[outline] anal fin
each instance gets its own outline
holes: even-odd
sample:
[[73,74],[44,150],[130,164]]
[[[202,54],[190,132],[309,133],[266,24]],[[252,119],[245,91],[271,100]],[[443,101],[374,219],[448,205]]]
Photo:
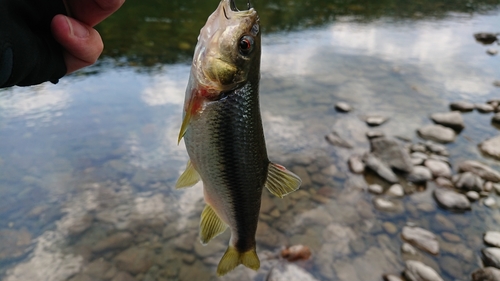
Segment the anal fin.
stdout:
[[274,163],[270,163],[268,169],[268,173],[265,185],[268,190],[277,197],[282,198],[286,195],[296,190],[300,187],[301,183],[301,179],[296,175],[282,166]]
[[175,185],[176,190],[177,189],[190,187],[197,183],[200,179],[200,177],[198,173],[195,169],[190,160],[188,160],[185,171],[183,172],[177,181]]
[[200,226],[200,239],[202,244],[206,244],[213,238],[220,234],[226,230],[227,226],[218,216],[210,205],[207,204],[204,209],[201,215]]

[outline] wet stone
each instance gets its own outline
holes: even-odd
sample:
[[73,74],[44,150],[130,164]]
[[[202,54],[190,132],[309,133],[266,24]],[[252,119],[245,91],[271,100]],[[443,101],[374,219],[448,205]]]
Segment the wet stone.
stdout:
[[398,229],[397,228],[393,223],[389,222],[384,222],[382,225],[384,229],[387,233],[392,235],[396,233],[397,233]]
[[94,252],[101,252],[114,249],[118,249],[127,248],[132,243],[133,239],[132,235],[130,233],[126,232],[120,232],[112,235],[104,239],[97,242],[91,249]]
[[484,242],[487,244],[491,246],[499,247],[500,249],[500,232],[498,231],[487,231],[484,236]]
[[25,229],[18,230],[8,229],[0,229],[0,262],[5,261],[16,259],[20,258],[29,252],[32,238],[31,234]]
[[[496,136],[496,137],[491,138],[484,141],[479,144],[479,148],[483,154],[484,153],[486,155],[496,159],[500,159],[500,136]],[[499,116],[499,123],[500,121],[500,114],[496,114]]]
[[431,115],[431,120],[437,124],[438,124],[457,130],[461,130],[465,127],[462,115],[459,111],[450,111],[452,112],[440,113],[435,113]]
[[435,235],[431,232],[422,228],[418,227],[414,227],[404,226],[401,234],[402,238],[414,246],[435,255],[439,254],[439,244]]
[[426,265],[419,261],[412,260],[408,260],[406,263],[406,267],[404,271],[404,275],[408,281],[444,281],[434,269]]
[[294,173],[301,178],[302,182],[301,186],[306,188],[312,186],[312,182],[308,172],[307,172],[306,168],[305,168],[301,166],[295,166],[291,169],[293,173]]
[[293,280],[314,281],[318,281],[315,277],[300,267],[294,264],[288,263],[279,263],[271,269],[266,281],[289,281]]
[[411,163],[411,159],[406,149],[405,149],[394,139],[382,137],[380,138],[370,139],[371,153],[383,162],[387,164],[391,167],[400,171],[406,172],[410,172],[413,168],[413,164]]
[[488,104],[475,104],[475,107],[478,112],[483,113],[488,113],[493,111],[494,109],[494,107],[492,105]]
[[422,159],[424,160],[428,159],[428,155],[426,153],[422,152],[415,152],[411,153],[410,157],[413,158]]
[[[487,181],[496,182],[500,182],[500,172],[497,171],[488,166],[487,165],[477,161],[471,160],[467,160],[459,163],[458,168],[459,172],[471,172],[479,176],[483,179]],[[500,141],[499,144],[500,146]]]
[[473,103],[466,101],[458,101],[450,104],[450,108],[451,110],[455,110],[463,112],[468,112],[472,111],[475,107]]
[[472,281],[500,281],[500,269],[499,269],[492,267],[485,267],[487,268],[482,268],[478,269],[472,273]]
[[414,166],[423,165],[423,164],[425,160],[426,159],[418,158],[411,158],[411,162]]
[[440,144],[430,141],[426,141],[425,144],[426,148],[431,152],[439,155],[448,156],[449,154],[449,153],[444,145]]
[[363,162],[360,155],[353,155],[349,157],[348,162],[349,167],[351,171],[352,172],[356,174],[360,174],[364,172],[365,168],[365,164]]
[[402,281],[404,280],[400,277],[392,274],[384,274],[383,276],[383,280],[386,281]]
[[404,191],[403,187],[399,184],[394,184],[387,190],[386,194],[390,196],[399,197],[403,197],[404,195]]
[[451,171],[450,167],[447,163],[437,160],[431,159],[427,159],[424,164],[431,172],[434,177],[438,177],[451,178]]
[[140,273],[146,273],[153,264],[152,253],[148,249],[136,247],[132,247],[118,254],[114,259],[116,265],[118,269],[122,270],[134,275]]
[[112,265],[108,262],[102,258],[95,260],[86,266],[87,267],[83,270],[83,274],[84,273],[91,277],[99,279],[105,279],[106,275],[107,272],[111,269]]
[[489,198],[486,198],[483,202],[484,205],[490,208],[498,207],[497,206],[496,200],[492,197],[487,197]]
[[463,271],[463,264],[455,258],[453,258],[450,256],[443,256],[440,260],[440,267],[443,271],[449,275],[454,277],[455,279],[456,280],[461,278],[464,276]]
[[340,136],[337,132],[334,131],[329,134],[325,136],[325,138],[327,141],[329,143],[334,146],[337,146],[345,148],[352,148],[352,145],[347,141]]
[[368,190],[372,193],[377,194],[382,194],[383,192],[383,187],[377,184],[372,184],[368,186]]
[[381,211],[388,212],[402,213],[404,210],[402,203],[398,201],[394,201],[379,197],[373,199],[374,206],[379,210]]
[[340,112],[349,112],[353,109],[352,106],[347,103],[343,102],[339,102],[335,104],[335,109]]
[[410,151],[413,152],[417,152],[424,153],[428,150],[427,149],[425,145],[420,143],[415,143],[417,144],[411,144],[410,147]]
[[483,186],[483,190],[487,192],[491,192],[493,189],[493,183],[489,181],[487,182],[485,182]]
[[95,280],[95,278],[94,278],[82,273],[80,273],[67,280],[70,281],[101,281],[99,280]]
[[448,232],[443,232],[442,235],[444,239],[450,242],[454,242],[456,243],[461,241],[461,239],[458,235]]
[[76,220],[75,221],[72,225],[68,227],[68,234],[71,236],[77,236],[79,235],[88,229],[91,225],[94,217],[89,214],[87,214]]
[[478,176],[470,172],[466,172],[461,174],[456,175],[452,178],[454,185],[459,189],[466,191],[470,191],[470,190],[478,192],[482,191],[483,184],[483,180]]
[[397,183],[398,179],[396,175],[391,169],[388,165],[383,162],[371,153],[367,153],[363,156],[363,160],[365,164],[365,165],[373,171],[383,179],[391,183]]
[[436,184],[439,186],[448,188],[452,188],[454,187],[453,184],[450,179],[445,178],[441,177],[439,177],[435,179]]
[[376,130],[370,130],[366,132],[366,137],[369,139],[377,138],[381,137],[385,137],[385,135],[382,131]]
[[426,126],[419,128],[417,131],[420,137],[424,139],[430,140],[442,143],[449,143],[454,141],[456,137],[456,133],[452,129],[445,127],[441,125],[426,125]]
[[497,34],[493,33],[481,32],[474,34],[474,38],[479,42],[486,45],[494,43],[496,40],[497,42]]
[[497,54],[498,52],[498,50],[490,48],[486,50],[486,53],[489,55],[493,56]]
[[474,191],[468,191],[466,194],[467,198],[471,201],[475,201],[479,200],[480,196],[478,192]]
[[372,126],[379,126],[386,122],[390,118],[382,116],[378,116],[374,115],[375,116],[366,116],[365,121],[367,125]]
[[481,257],[485,266],[491,266],[500,269],[500,248],[490,247],[481,250],[482,255]]
[[465,210],[470,210],[471,206],[469,201],[466,196],[451,189],[438,188],[434,190],[434,197],[439,205],[444,208],[452,210],[464,211]]
[[407,179],[409,181],[415,183],[423,183],[427,181],[432,179],[432,174],[430,170],[426,167],[420,166],[415,166],[410,174],[408,174]]
[[415,256],[418,252],[417,251],[411,244],[407,243],[403,243],[401,247],[401,251],[402,253]]

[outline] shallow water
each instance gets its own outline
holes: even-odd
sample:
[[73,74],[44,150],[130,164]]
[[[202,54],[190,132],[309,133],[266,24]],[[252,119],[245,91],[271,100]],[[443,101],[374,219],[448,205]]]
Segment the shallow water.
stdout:
[[[453,10],[427,15],[417,9],[407,17],[357,13],[359,7],[349,6],[353,13],[298,17],[300,24],[294,25],[284,20],[274,25],[271,2],[262,19],[269,24],[263,37],[261,108],[270,158],[294,170],[305,171],[312,181],[300,190],[284,199],[273,198],[265,191],[257,247],[262,260],[272,259],[283,246],[297,244],[309,245],[313,253],[313,259],[297,264],[320,280],[380,280],[383,273],[398,273],[404,269],[404,258],[400,253],[402,227],[410,221],[438,235],[442,252],[436,258],[421,251],[420,258],[448,280],[469,280],[470,273],[479,267],[483,233],[487,230],[500,230],[500,211],[474,202],[472,212],[456,214],[438,208],[431,195],[434,186],[429,183],[425,191],[405,196],[401,201],[405,211],[396,214],[380,212],[372,206],[373,195],[365,191],[366,182],[377,181],[373,177],[350,174],[346,165],[348,156],[368,150],[365,132],[369,130],[360,117],[365,114],[377,113],[392,118],[378,129],[390,136],[401,136],[417,142],[416,128],[429,123],[428,114],[448,111],[448,102],[464,99],[479,103],[500,96],[500,89],[491,84],[500,78],[500,57],[485,54],[487,48],[500,49],[497,45],[484,46],[475,42],[472,33],[483,31],[500,32],[499,2],[474,11]],[[129,270],[137,280],[215,280],[215,268],[227,244],[229,233],[222,234],[203,249],[197,240],[199,216],[203,207],[201,184],[180,192],[172,188],[187,159],[184,146],[176,143],[189,67],[185,57],[192,49],[192,40],[183,52],[173,48],[168,56],[158,53],[152,61],[137,60],[142,49],[135,49],[133,54],[112,44],[99,65],[62,79],[59,84],[0,90],[0,280],[87,280],[111,280],[117,271]],[[462,159],[478,159],[499,170],[500,162],[480,156],[476,144],[500,132],[490,124],[491,114],[464,113],[466,127],[452,144],[447,145],[453,166]],[[275,261],[266,261],[258,273],[239,267],[222,280],[264,280]],[[115,233],[132,233],[119,248],[102,252],[89,249]],[[351,150],[330,146],[323,137],[334,130],[355,146]],[[194,40],[200,26],[190,23],[184,28],[190,30],[172,41],[182,48],[183,36]],[[332,105],[343,100],[354,106],[355,110],[347,114],[336,113]],[[144,11],[143,22],[169,22],[155,11]],[[214,8],[207,4],[194,11],[200,25]],[[123,265],[132,257],[141,257],[132,271]],[[147,39],[152,40],[168,31],[159,26]],[[102,28],[105,41],[110,27],[122,21],[118,18]],[[450,242],[445,232],[457,235],[460,241]],[[320,2],[314,8],[328,10],[328,4]]]

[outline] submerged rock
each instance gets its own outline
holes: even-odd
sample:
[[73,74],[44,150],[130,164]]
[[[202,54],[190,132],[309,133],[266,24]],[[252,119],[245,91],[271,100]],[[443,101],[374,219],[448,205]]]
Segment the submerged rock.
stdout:
[[475,104],[475,107],[478,112],[483,113],[488,113],[493,111],[494,109],[494,107],[490,104]]
[[136,274],[143,273],[147,272],[153,264],[153,260],[152,253],[150,253],[148,249],[137,247],[132,247],[117,255],[114,259],[117,267],[121,270],[125,271],[134,275]]
[[474,38],[479,42],[483,44],[490,44],[494,43],[497,39],[497,34],[493,33],[481,32],[480,33],[476,33],[474,34]]
[[0,262],[5,261],[21,258],[31,250],[32,236],[26,229],[17,230],[7,229],[0,229]]
[[371,152],[382,161],[390,166],[395,169],[408,173],[413,169],[413,165],[409,154],[406,149],[405,149],[394,139],[382,137],[370,139]]
[[378,194],[382,194],[383,192],[383,187],[381,185],[377,184],[372,184],[368,186],[368,191],[372,192],[370,193]]
[[438,204],[444,208],[452,210],[457,210],[461,211],[470,210],[471,206],[469,201],[466,196],[450,189],[442,188],[438,188],[434,190],[434,196]]
[[414,183],[423,183],[427,181],[432,179],[432,174],[430,170],[426,167],[422,166],[415,166],[412,171],[407,177],[407,180]]
[[500,248],[500,232],[498,231],[487,231],[484,236],[484,242],[489,245],[493,246],[498,247]]
[[403,281],[403,279],[401,279],[401,277],[391,274],[386,274],[384,275],[383,276],[383,280],[386,281]]
[[379,116],[373,115],[375,116],[368,116],[365,118],[365,122],[370,126],[377,126],[381,125],[386,122],[389,118],[387,117]]
[[352,173],[360,174],[363,173],[365,169],[365,165],[362,160],[360,155],[353,155],[349,157],[348,162],[349,167]]
[[435,255],[439,254],[439,244],[436,237],[433,233],[420,227],[416,227],[404,226],[401,235],[403,239],[411,244],[416,247]]
[[456,102],[452,102],[450,105],[450,109],[453,110],[457,110],[463,112],[468,112],[472,111],[475,107],[473,103],[466,101],[460,101]]
[[491,49],[487,49],[486,52],[487,54],[493,56],[497,54],[498,52],[498,50],[490,48]]
[[489,247],[481,250],[482,255],[482,259],[485,266],[492,266],[500,269],[500,248],[493,247]]
[[486,155],[496,159],[500,159],[500,136],[497,136],[486,140],[479,144],[479,148],[483,154],[484,153]]
[[127,248],[132,243],[133,239],[132,235],[130,233],[126,232],[120,232],[112,235],[96,243],[91,249],[94,252],[101,252],[109,250],[116,249]]
[[408,281],[444,281],[434,269],[426,265],[419,261],[412,260],[408,260],[406,263],[406,267],[404,271],[404,275]]
[[420,137],[424,139],[430,140],[442,143],[449,143],[454,141],[456,136],[456,135],[455,131],[449,128],[445,127],[441,125],[426,125],[426,126],[419,128],[417,131]]
[[335,104],[335,109],[340,112],[349,112],[353,109],[352,106],[345,102],[339,102]]
[[431,159],[427,159],[424,163],[424,164],[431,172],[434,177],[438,177],[451,178],[451,169],[449,165],[443,161]]
[[486,268],[481,268],[477,270],[472,273],[472,281],[500,281],[500,269],[499,269],[492,267],[484,267]]
[[482,191],[484,181],[478,176],[477,175],[470,172],[466,172],[456,175],[454,175],[452,179],[456,187],[465,191],[470,191],[470,190],[478,192]]
[[[471,172],[479,176],[483,179],[487,181],[496,182],[500,182],[500,172],[499,172],[484,164],[477,161],[471,160],[467,160],[460,163],[459,162],[458,168],[459,172]],[[500,146],[500,141],[499,144]]]
[[387,212],[391,212],[400,213],[404,211],[404,208],[401,202],[386,199],[384,198],[378,197],[373,199],[373,202],[376,208],[379,210]]
[[449,153],[444,145],[440,144],[430,141],[426,141],[425,143],[426,149],[433,153],[444,156],[448,156],[449,154]]
[[340,136],[337,132],[334,131],[329,134],[325,136],[325,138],[330,144],[334,146],[338,146],[346,148],[352,148],[352,145],[342,138]]
[[396,174],[392,171],[390,167],[371,153],[367,153],[363,156],[363,160],[366,166],[367,167],[373,171],[382,178],[387,181],[391,183],[397,183],[398,181]]
[[375,130],[371,130],[367,132],[366,131],[366,136],[369,140],[370,139],[376,138],[383,137],[386,135],[381,131]]
[[440,113],[435,113],[431,115],[431,119],[437,124],[439,124],[457,130],[462,130],[465,126],[462,115],[459,111],[450,111],[452,112]]
[[266,277],[266,281],[289,281],[293,280],[314,281],[318,281],[315,277],[300,267],[294,264],[284,263],[279,263],[271,269],[267,278]]

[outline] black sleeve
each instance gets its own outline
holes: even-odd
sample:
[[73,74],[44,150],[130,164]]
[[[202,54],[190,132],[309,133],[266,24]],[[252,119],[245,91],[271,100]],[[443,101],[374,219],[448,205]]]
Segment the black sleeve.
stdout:
[[66,74],[66,67],[63,56],[62,47],[55,40],[52,34],[50,25],[53,17],[58,14],[66,14],[66,10],[62,0],[0,0],[0,87],[7,87],[15,85],[22,86],[27,86],[41,83],[47,81],[57,83],[58,79]]

